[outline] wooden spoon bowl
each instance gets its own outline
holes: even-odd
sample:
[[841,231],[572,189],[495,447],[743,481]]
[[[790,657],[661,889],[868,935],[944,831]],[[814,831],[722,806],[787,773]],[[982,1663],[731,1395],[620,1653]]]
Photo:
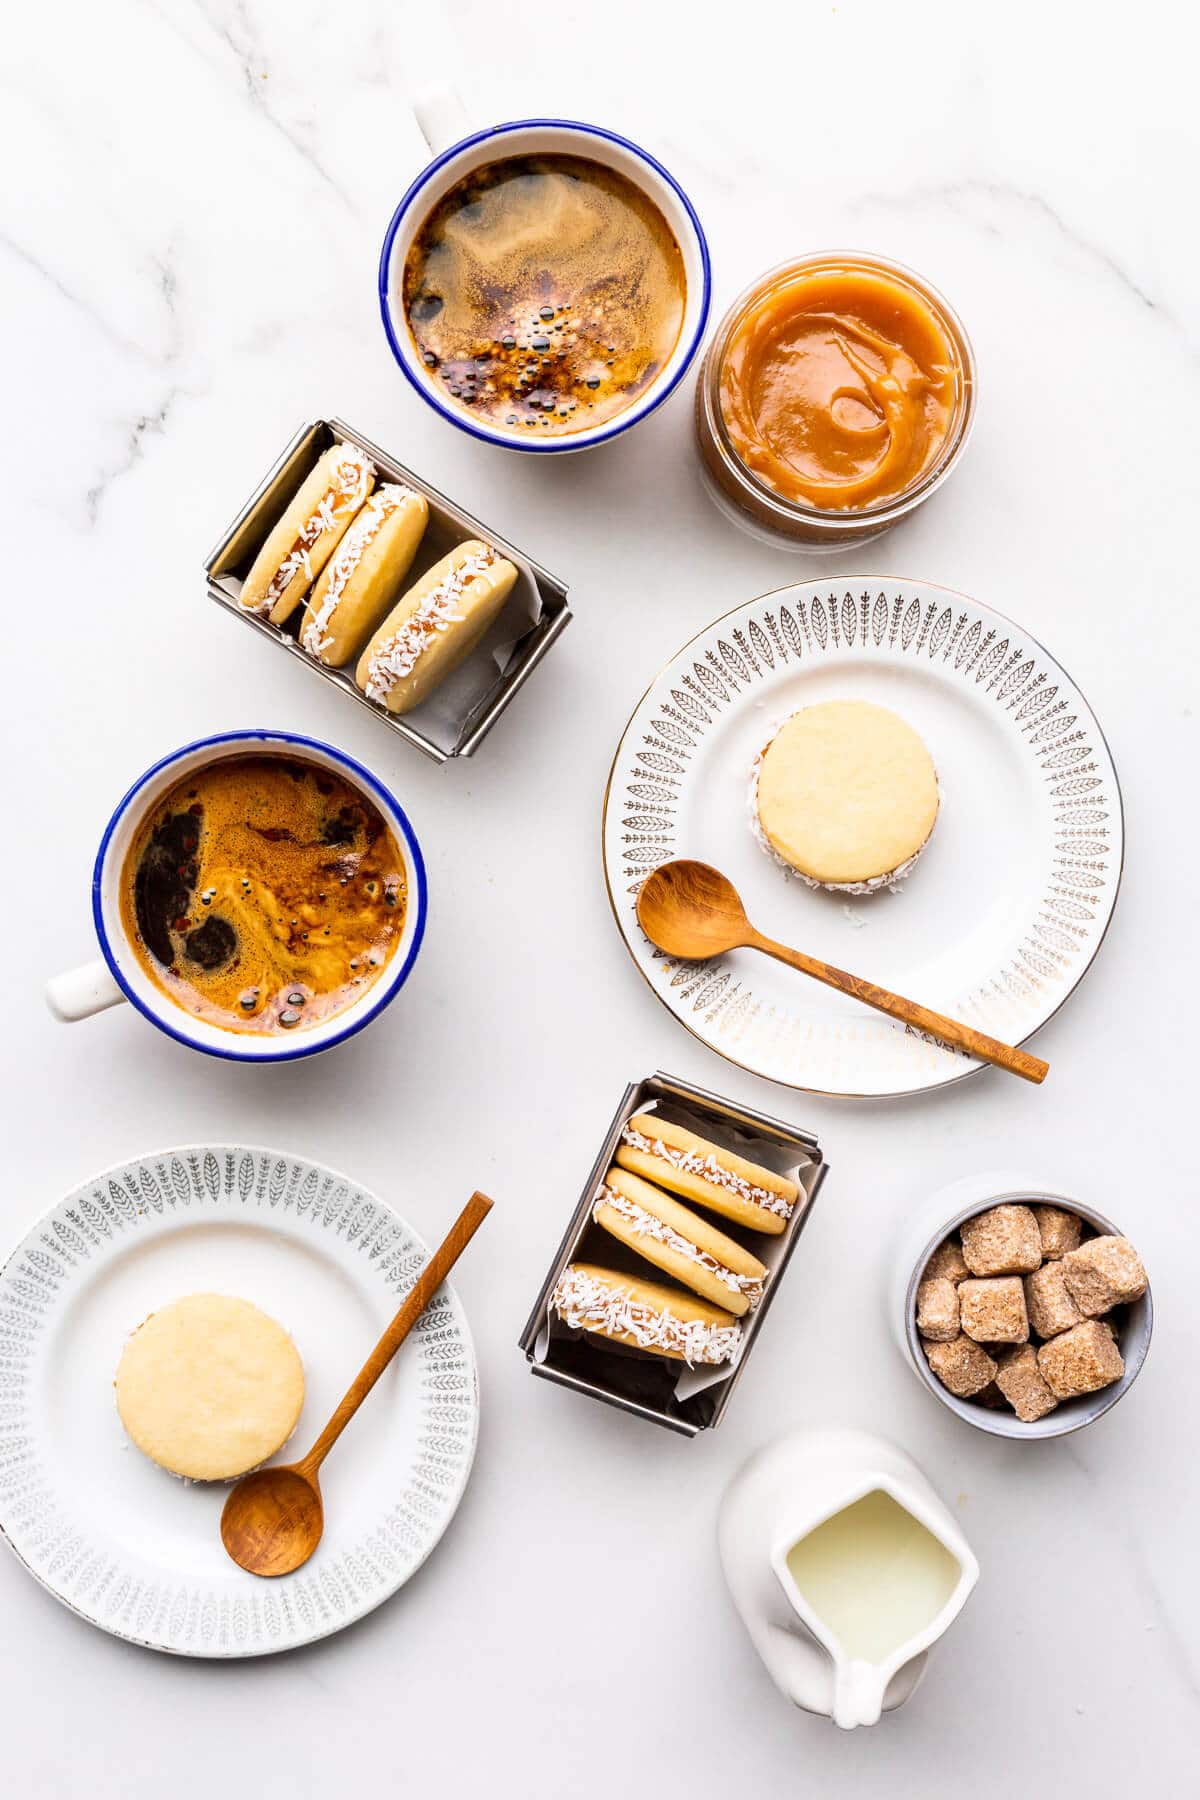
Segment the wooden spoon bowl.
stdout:
[[728,878],[709,865],[683,859],[662,866],[645,881],[636,900],[639,923],[649,939],[665,953],[691,960],[703,960],[749,943],[754,934],[738,892]]
[[274,1577],[290,1573],[309,1559],[322,1537],[324,1520],[323,1504],[316,1470],[309,1474],[302,1465],[282,1465],[258,1470],[240,1480],[228,1498],[221,1519],[221,1538],[232,1559],[258,1575]]

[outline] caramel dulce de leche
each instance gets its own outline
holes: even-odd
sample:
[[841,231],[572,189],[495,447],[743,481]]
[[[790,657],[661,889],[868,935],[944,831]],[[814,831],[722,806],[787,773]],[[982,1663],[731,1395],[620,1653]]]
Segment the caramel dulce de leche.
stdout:
[[715,337],[698,392],[698,431],[706,468],[725,501],[732,501],[753,525],[800,540],[862,541],[922,499],[965,440],[974,393],[970,346],[951,311],[930,288],[900,268],[872,258],[817,256],[774,270],[738,300]]

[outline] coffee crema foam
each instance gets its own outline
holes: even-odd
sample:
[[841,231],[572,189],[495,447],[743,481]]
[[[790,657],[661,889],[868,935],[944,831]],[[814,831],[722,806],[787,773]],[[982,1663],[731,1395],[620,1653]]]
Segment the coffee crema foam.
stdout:
[[413,340],[425,365],[460,406],[492,427],[508,427],[517,435],[555,436],[591,429],[622,413],[655,380],[676,348],[684,316],[687,287],[681,251],[662,213],[640,188],[615,171],[586,159],[554,155],[505,159],[475,171],[449,191],[428,216],[408,252],[403,275],[403,308]]
[[249,754],[219,759],[181,779],[142,819],[123,866],[120,899],[122,925],[143,970],[177,1005],[202,1021],[228,1031],[266,1035],[308,1029],[353,1004],[381,976],[402,935],[408,895],[400,850],[383,816],[366,795],[325,766],[299,758]]

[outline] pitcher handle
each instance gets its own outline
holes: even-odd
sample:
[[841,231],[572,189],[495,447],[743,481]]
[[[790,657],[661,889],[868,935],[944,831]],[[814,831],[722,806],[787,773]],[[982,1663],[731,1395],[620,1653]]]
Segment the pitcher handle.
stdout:
[[98,960],[53,977],[46,985],[45,992],[47,1002],[53,1015],[63,1022],[75,1022],[123,1001],[126,997],[104,961]]
[[412,100],[412,109],[418,126],[428,145],[431,156],[436,157],[455,143],[469,135],[472,128],[466,112],[456,91],[447,84],[433,84],[420,89]]
[[796,1706],[817,1714],[831,1712],[834,1680],[832,1663],[825,1651],[806,1633],[778,1624],[768,1626],[767,1654],[764,1659],[780,1691]]

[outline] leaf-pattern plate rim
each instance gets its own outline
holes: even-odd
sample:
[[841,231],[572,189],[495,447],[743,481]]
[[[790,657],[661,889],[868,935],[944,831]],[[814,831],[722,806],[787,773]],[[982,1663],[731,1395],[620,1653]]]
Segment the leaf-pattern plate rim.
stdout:
[[289,1151],[218,1143],[167,1147],[112,1165],[77,1186],[36,1219],[0,1266],[0,1533],[23,1566],[64,1606],[98,1628],[146,1648],[184,1656],[228,1659],[274,1653],[317,1641],[359,1620],[397,1592],[431,1554],[457,1510],[470,1477],[478,1439],[479,1401],[476,1356],[466,1315],[454,1290],[444,1283],[410,1337],[420,1356],[420,1423],[411,1476],[402,1491],[382,1497],[378,1524],[361,1542],[272,1582],[246,1576],[246,1589],[232,1596],[197,1578],[150,1582],[99,1534],[91,1538],[59,1503],[40,1458],[34,1389],[41,1346],[59,1306],[69,1305],[72,1271],[117,1247],[132,1243],[141,1221],[185,1223],[203,1208],[269,1215],[283,1207],[320,1246],[322,1233],[332,1232],[341,1257],[366,1256],[372,1275],[396,1306],[429,1256],[423,1239],[394,1208],[342,1172]]
[[[750,985],[737,982],[721,959],[699,964],[672,963],[651,946],[636,921],[637,888],[653,868],[683,852],[675,847],[673,819],[678,795],[660,793],[661,785],[683,789],[690,755],[717,716],[743,699],[762,699],[761,681],[811,665],[828,653],[903,656],[949,665],[1017,717],[1046,779],[1056,782],[1057,887],[1043,896],[1044,913],[1035,928],[1048,942],[1029,937],[1013,967],[990,971],[985,979],[1011,991],[1054,978],[1075,947],[1072,932],[1085,952],[1042,1012],[1015,1040],[1023,1043],[1060,1010],[1094,962],[1111,924],[1124,866],[1124,809],[1118,776],[1104,733],[1082,692],[1056,657],[1017,621],[955,589],[904,576],[848,574],[833,580],[790,583],[734,607],[695,634],[660,670],[637,702],[617,744],[604,794],[601,835],[603,873],[613,917],[632,961],[658,1000],[694,1037],[738,1067],[787,1087],[831,1097],[894,1099],[955,1085],[988,1066],[957,1052],[935,1072],[892,1086],[829,1084],[786,1076],[730,1052],[714,1028],[724,1009],[739,1008],[739,1025],[755,1011]],[[1104,861],[1084,856],[1069,840],[1073,814],[1106,808]],[[675,968],[676,977],[665,991],[653,980],[654,966]],[[1068,704],[1076,710],[1061,729],[1056,722]],[[625,824],[627,840],[619,840],[614,824]]]

